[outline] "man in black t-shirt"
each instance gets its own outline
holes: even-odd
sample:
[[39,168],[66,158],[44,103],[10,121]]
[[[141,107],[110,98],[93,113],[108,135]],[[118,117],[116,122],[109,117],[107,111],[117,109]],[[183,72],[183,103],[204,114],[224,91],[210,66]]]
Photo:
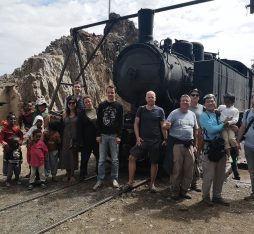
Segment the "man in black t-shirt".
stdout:
[[123,108],[121,104],[115,100],[116,96],[115,87],[109,85],[106,90],[107,100],[99,104],[97,112],[97,135],[96,139],[99,144],[99,156],[98,171],[97,182],[93,188],[93,190],[97,190],[102,184],[105,177],[105,164],[108,151],[109,149],[112,161],[111,178],[112,176],[113,187],[117,188],[119,187],[118,180],[119,162],[118,158],[119,146],[121,140],[120,137],[123,121]]
[[126,190],[127,189],[131,189],[133,185],[136,168],[136,160],[141,157],[144,152],[148,153],[150,159],[151,165],[151,176],[150,192],[157,192],[154,184],[157,175],[158,167],[158,163],[160,152],[160,148],[162,144],[166,144],[167,139],[166,132],[162,127],[165,119],[165,114],[163,109],[155,105],[156,98],[156,94],[152,91],[148,91],[146,94],[146,100],[147,104],[138,108],[135,119],[134,126],[134,130],[137,142],[135,146],[131,148],[130,152],[128,169],[129,167],[129,178]]

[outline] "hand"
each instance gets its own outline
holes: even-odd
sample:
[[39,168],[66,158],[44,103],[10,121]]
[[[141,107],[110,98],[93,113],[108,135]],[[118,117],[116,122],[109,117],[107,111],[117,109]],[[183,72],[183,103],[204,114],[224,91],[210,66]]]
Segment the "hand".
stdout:
[[99,145],[101,142],[101,137],[96,137],[96,141]]
[[194,146],[193,149],[194,154],[197,154],[197,146]]
[[238,127],[235,125],[231,125],[230,128],[234,133],[237,133],[238,131]]
[[121,140],[119,137],[116,137],[116,144],[120,144]]
[[166,146],[167,144],[167,139],[164,139],[162,143],[162,146]]
[[137,143],[136,143],[139,147],[141,145],[143,141],[142,138],[138,137],[137,139]]
[[228,127],[229,126],[229,122],[227,121],[224,122],[224,127]]
[[163,128],[168,130],[169,128],[170,130],[171,124],[171,123],[167,121],[165,121],[163,125]]

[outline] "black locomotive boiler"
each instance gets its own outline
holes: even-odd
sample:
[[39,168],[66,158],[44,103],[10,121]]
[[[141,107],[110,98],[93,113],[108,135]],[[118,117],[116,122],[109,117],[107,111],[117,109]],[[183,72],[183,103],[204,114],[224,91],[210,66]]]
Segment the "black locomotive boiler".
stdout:
[[251,94],[253,89],[253,72],[239,61],[220,59],[216,58],[215,54],[204,52],[204,48],[202,44],[197,42],[191,42],[180,40],[176,40],[173,44],[171,39],[167,38],[158,45],[153,39],[153,22],[154,12],[150,9],[142,9],[138,12],[139,36],[139,41],[123,49],[120,53],[115,62],[113,72],[113,80],[119,95],[125,100],[131,104],[132,111],[125,116],[125,125],[122,143],[127,155],[129,146],[135,143],[135,139],[133,139],[133,122],[136,110],[138,106],[145,104],[145,95],[147,91],[151,90],[155,91],[157,97],[156,104],[164,109],[166,114],[178,106],[179,99],[182,94],[187,93],[193,88],[198,88],[203,94],[212,93],[217,97],[218,104],[221,104],[223,95],[228,92],[236,95],[236,107],[242,111],[249,107]]

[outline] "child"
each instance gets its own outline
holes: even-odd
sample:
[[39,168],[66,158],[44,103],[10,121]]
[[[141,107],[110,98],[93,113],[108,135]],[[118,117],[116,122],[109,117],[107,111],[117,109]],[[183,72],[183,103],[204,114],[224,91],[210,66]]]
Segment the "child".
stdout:
[[44,127],[44,121],[42,116],[38,115],[37,115],[34,120],[33,123],[33,125],[32,126],[24,136],[25,140],[29,140],[27,141],[31,140],[32,134],[35,129],[40,129],[43,133]]
[[225,142],[225,147],[226,153],[230,158],[230,151],[231,147],[237,149],[238,145],[236,140],[235,133],[232,129],[236,127],[236,123],[238,122],[239,118],[239,111],[238,109],[234,107],[235,100],[235,96],[229,94],[225,94],[227,95],[224,95],[224,101],[225,105],[221,105],[218,107],[218,111],[221,113],[220,116],[220,121],[223,122],[228,122],[229,126],[224,129],[222,133],[222,136]]
[[9,147],[10,139],[14,136],[19,137],[20,141],[19,143],[22,144],[23,136],[23,134],[21,130],[17,127],[16,122],[16,117],[14,113],[10,112],[7,117],[7,121],[2,121],[2,128],[0,132],[0,143],[3,147],[4,156],[3,159],[3,175],[7,177],[7,173],[8,163],[5,159],[5,155]]
[[54,121],[48,123],[48,131],[47,129],[44,133],[44,141],[48,148],[48,151],[47,160],[45,163],[45,168],[48,173],[51,171],[52,179],[53,182],[56,182],[56,177],[58,165],[58,150],[60,146],[61,140],[60,135],[58,129],[58,124],[56,121],[52,122]]
[[14,171],[15,177],[15,182],[16,180],[17,184],[21,184],[19,177],[21,170],[22,158],[22,154],[20,144],[19,145],[20,139],[17,137],[13,136],[10,140],[9,147],[5,155],[5,159],[8,163],[7,175],[6,186],[9,187],[10,185],[13,173]]
[[45,144],[41,139],[42,135],[42,133],[40,129],[35,129],[32,134],[32,140],[28,147],[27,155],[27,159],[28,163],[31,167],[31,172],[28,189],[30,190],[33,189],[33,185],[35,181],[36,173],[37,169],[40,177],[41,184],[41,187],[44,188],[46,187],[46,181],[44,167],[45,158],[48,152],[47,146]]

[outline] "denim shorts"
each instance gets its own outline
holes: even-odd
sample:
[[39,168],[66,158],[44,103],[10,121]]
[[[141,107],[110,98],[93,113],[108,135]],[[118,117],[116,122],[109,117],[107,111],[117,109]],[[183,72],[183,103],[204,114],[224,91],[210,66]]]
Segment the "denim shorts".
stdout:
[[160,158],[161,141],[162,140],[144,140],[140,146],[138,145],[133,146],[130,150],[130,154],[134,157],[138,159],[142,159],[147,154],[149,158],[151,163],[156,164],[157,164]]

